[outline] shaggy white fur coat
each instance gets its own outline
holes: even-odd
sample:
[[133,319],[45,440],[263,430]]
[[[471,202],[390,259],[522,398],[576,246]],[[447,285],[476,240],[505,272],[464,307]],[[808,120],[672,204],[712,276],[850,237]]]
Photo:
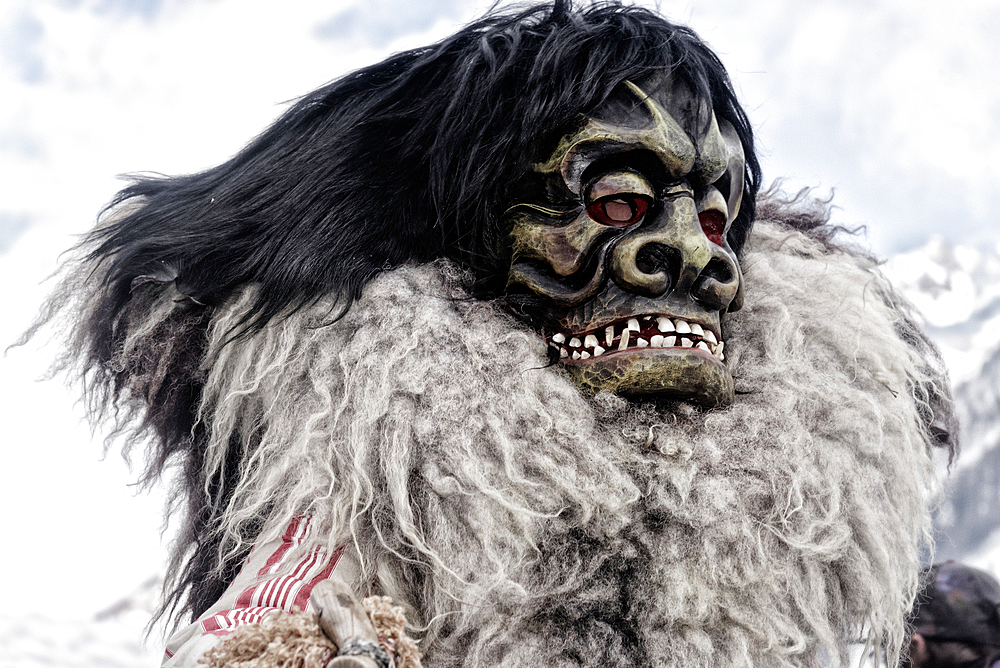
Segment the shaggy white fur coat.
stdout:
[[[930,460],[934,398],[947,397],[946,379],[906,309],[867,257],[832,247],[768,218],[802,215],[765,203],[742,260],[746,284],[745,306],[723,323],[727,359],[737,386],[734,406],[709,412],[678,402],[631,402],[609,394],[587,396],[547,360],[543,339],[495,305],[467,297],[457,271],[448,264],[403,267],[375,278],[343,318],[331,318],[333,299],[276,319],[251,337],[231,338],[250,300],[252,286],[214,312],[199,373],[204,382],[197,425],[207,433],[206,479],[235,465],[238,483],[222,515],[223,554],[241,554],[254,541],[271,539],[295,515],[310,513],[332,546],[353,545],[364,580],[405,607],[422,643],[426,666],[651,667],[844,665],[847,642],[862,637],[886,651],[892,666],[905,638],[904,616],[910,607],[930,529],[929,507],[936,490]],[[113,363],[125,368],[150,352],[146,342],[184,305],[168,282],[141,317],[129,321],[127,338]],[[49,308],[85,314],[92,300],[73,276]],[[113,404],[120,431],[137,428],[146,398],[135,394]],[[111,406],[107,393],[93,399],[97,414]],[[78,337],[63,365],[70,366],[84,344]]]
[[[249,291],[223,308],[212,322],[199,418],[210,430],[209,465],[214,471],[232,463],[231,442],[242,443],[240,483],[225,513],[225,548],[238,552],[251,539],[245,528],[265,517],[265,540],[296,514],[309,513],[326,528],[330,545],[354,544],[365,578],[407,610],[430,666],[798,666],[845,663],[847,641],[864,637],[894,658],[902,645],[921,555],[929,537],[929,505],[934,489],[926,416],[929,391],[947,391],[914,337],[908,313],[869,259],[833,249],[779,223],[758,221],[742,262],[746,283],[745,306],[724,323],[727,359],[736,382],[736,402],[728,409],[704,411],[682,403],[633,403],[612,395],[585,396],[558,366],[548,366],[543,339],[492,305],[466,297],[456,271],[446,264],[404,267],[379,276],[343,318],[332,323],[326,302],[274,322],[252,337],[230,341],[229,333],[244,311]],[[172,309],[170,293],[164,293],[163,314]]]

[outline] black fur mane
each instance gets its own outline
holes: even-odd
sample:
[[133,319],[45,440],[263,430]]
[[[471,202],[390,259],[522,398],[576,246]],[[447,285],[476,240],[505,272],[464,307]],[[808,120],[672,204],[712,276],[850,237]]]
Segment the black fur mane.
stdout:
[[[106,221],[86,238],[82,247],[102,280],[85,330],[87,374],[112,413],[119,402],[140,402],[140,431],[155,441],[146,480],[156,480],[171,463],[181,465],[187,518],[175,550],[169,608],[195,617],[217,599],[240,564],[240,556],[219,567],[215,510],[225,506],[233,480],[204,480],[202,439],[194,419],[202,387],[198,369],[211,310],[247,283],[258,285],[257,298],[235,337],[325,295],[336,294],[345,310],[375,275],[402,264],[448,258],[475,276],[474,293],[483,299],[499,294],[505,277],[506,240],[499,221],[521,174],[576,116],[598,107],[623,81],[668,72],[711,101],[716,115],[735,126],[746,152],[746,181],[742,209],[729,234],[730,245],[739,253],[750,230],[761,176],[751,129],[720,61],[690,29],[674,25],[646,9],[602,1],[576,9],[570,0],[556,0],[511,12],[494,13],[434,45],[401,53],[308,93],[231,160],[198,174],[169,177],[138,176],[109,204]],[[130,328],[160,289],[172,283],[190,302],[148,339],[142,361],[123,368],[110,365]]]
[[127,300],[134,277],[170,272],[183,292],[201,304],[217,304],[248,281],[262,286],[248,326],[258,326],[283,311],[303,305],[321,294],[341,294],[346,307],[375,274],[404,263],[447,257],[474,271],[485,291],[496,290],[504,252],[499,215],[510,200],[510,188],[543,146],[578,114],[599,106],[622,81],[669,70],[713,102],[716,114],[736,126],[747,152],[747,184],[743,209],[730,234],[730,243],[738,253],[748,233],[760,177],[749,124],[718,58],[689,29],[673,25],[645,9],[604,2],[579,12],[562,0],[510,14],[500,14],[480,20],[438,44],[395,55],[382,63],[354,72],[307,95],[227,163],[198,174],[166,178],[141,176],[116,196],[109,209],[141,197],[141,209],[90,235],[91,258],[109,263],[108,296],[116,311]]

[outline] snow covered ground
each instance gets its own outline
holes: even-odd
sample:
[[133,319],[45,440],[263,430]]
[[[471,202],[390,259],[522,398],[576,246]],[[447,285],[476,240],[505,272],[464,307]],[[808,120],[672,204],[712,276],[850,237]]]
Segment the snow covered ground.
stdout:
[[12,668],[132,668],[157,666],[162,653],[161,647],[143,645],[141,634],[147,616],[137,612],[118,619],[104,621],[55,619],[35,613],[19,616],[6,612],[0,614],[0,640],[3,644],[1,665]]
[[162,580],[158,575],[147,579],[108,607],[91,614],[67,611],[59,606],[57,601],[45,611],[40,606],[24,611],[8,608],[0,613],[0,666],[7,668],[128,668],[151,667],[159,665],[163,644],[160,629],[151,630],[147,635],[146,630],[155,607]]
[[0,613],[0,664],[6,668],[133,668],[158,666],[162,654],[162,642],[156,630],[150,634],[147,642],[144,637],[161,582],[160,577],[151,577],[138,588],[109,608],[89,617],[75,618],[61,615],[57,605],[49,615],[39,612],[19,614],[14,610],[6,610]]

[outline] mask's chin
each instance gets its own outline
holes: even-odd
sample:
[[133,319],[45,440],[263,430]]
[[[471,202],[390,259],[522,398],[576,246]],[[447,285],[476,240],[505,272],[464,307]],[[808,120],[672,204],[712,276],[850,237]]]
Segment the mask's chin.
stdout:
[[640,315],[592,320],[584,326],[578,321],[571,325],[565,320],[554,326],[543,327],[542,331],[552,355],[558,358],[578,384],[589,391],[607,391],[624,396],[641,396],[690,401],[709,408],[729,406],[734,400],[733,379],[725,363],[724,347],[717,314],[700,313],[679,317],[669,313],[648,311]]
[[731,406],[734,399],[734,385],[732,377],[725,365],[712,355],[697,349],[645,349],[563,363],[577,384],[590,391],[607,391],[623,396],[658,396],[664,398],[691,401],[707,408]]

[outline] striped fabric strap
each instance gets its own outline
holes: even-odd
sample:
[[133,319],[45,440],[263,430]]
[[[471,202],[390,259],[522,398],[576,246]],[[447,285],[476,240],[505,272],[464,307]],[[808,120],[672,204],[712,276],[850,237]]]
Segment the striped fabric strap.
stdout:
[[[269,613],[276,610],[288,612],[306,609],[310,595],[315,585],[332,575],[342,554],[342,550],[338,550],[328,559],[325,544],[319,544],[304,551],[295,549],[306,543],[310,535],[310,517],[294,518],[286,529],[278,546],[267,555],[253,582],[238,594],[231,608],[220,610],[200,621],[204,634],[226,635],[239,625],[258,623]],[[252,555],[244,568],[259,562],[262,555]]]

